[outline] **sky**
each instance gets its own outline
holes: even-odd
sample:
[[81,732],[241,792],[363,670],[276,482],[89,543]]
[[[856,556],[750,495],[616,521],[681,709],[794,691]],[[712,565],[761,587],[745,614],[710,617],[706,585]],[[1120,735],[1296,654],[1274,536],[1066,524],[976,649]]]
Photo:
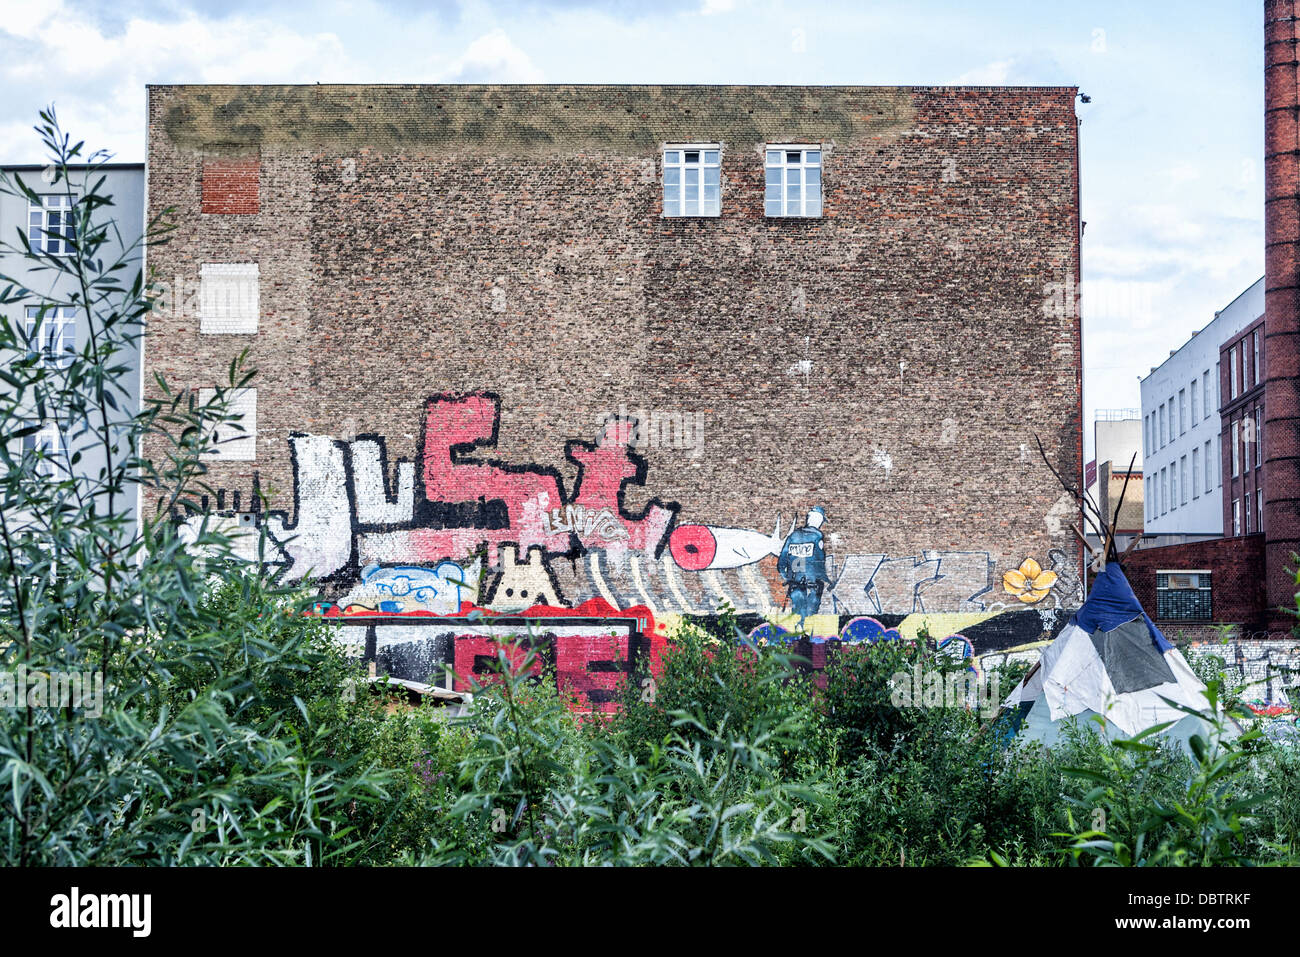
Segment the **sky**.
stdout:
[[1067,4],[1005,0],[918,0],[797,3],[786,0],[581,0],[470,2],[451,0],[112,0],[0,0],[0,163],[44,161],[33,127],[39,109],[54,103],[64,130],[127,163],[144,160],[145,83],[469,82],[1078,86],[1092,101],[1079,104],[1081,169],[1085,459],[1091,454],[1093,410],[1139,407],[1138,381],[1263,273],[1263,4],[1257,0],[1099,0]]

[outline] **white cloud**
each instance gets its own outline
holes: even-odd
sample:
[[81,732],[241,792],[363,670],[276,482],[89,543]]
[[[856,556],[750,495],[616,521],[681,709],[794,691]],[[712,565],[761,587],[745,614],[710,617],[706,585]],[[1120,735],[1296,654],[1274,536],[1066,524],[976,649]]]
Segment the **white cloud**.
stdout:
[[39,13],[0,28],[0,39],[9,55],[0,58],[0,85],[12,92],[0,118],[0,131],[19,135],[7,141],[6,161],[37,161],[40,144],[29,131],[38,107],[54,100],[62,126],[90,147],[111,149],[122,162],[143,160],[145,85],[151,83],[234,83],[362,80],[364,71],[348,58],[343,42],[332,32],[301,32],[268,20],[238,16],[216,20],[191,15],[170,23],[131,18],[121,31],[109,36],[87,20],[67,16],[59,4],[50,4]]
[[699,13],[706,16],[733,12],[736,8],[737,4],[736,0],[702,0],[702,4]]
[[1007,84],[1014,64],[1012,59],[991,62],[983,66],[962,74],[952,81],[950,85],[967,86],[994,86]]
[[474,40],[468,47],[438,78],[439,82],[480,83],[543,83],[543,73],[525,52],[516,45],[503,30],[497,29]]

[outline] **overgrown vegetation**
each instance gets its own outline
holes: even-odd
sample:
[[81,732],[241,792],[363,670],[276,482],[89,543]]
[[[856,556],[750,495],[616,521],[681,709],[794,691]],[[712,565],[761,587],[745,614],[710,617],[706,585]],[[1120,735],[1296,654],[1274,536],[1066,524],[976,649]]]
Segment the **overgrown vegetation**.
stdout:
[[[962,671],[967,664],[935,657],[922,642],[843,647],[818,677],[784,647],[749,644],[730,613],[679,629],[658,672],[629,675],[616,715],[578,715],[525,634],[497,653],[497,670],[463,716],[370,689],[363,669],[347,661],[325,622],[305,613],[316,596],[309,585],[279,588],[237,555],[238,542],[210,524],[184,542],[171,516],[206,492],[201,454],[248,374],[238,362],[210,404],[157,381],[157,397],[135,414],[126,389],[127,360],[150,309],[149,291],[125,255],[113,255],[111,208],[96,155],[79,171],[81,152],[44,113],[40,130],[55,160],[51,188],[66,191],[73,212],[68,255],[46,254],[21,237],[16,251],[67,290],[44,298],[0,276],[4,477],[0,481],[0,672],[94,676],[103,690],[98,700],[60,707],[24,696],[0,713],[0,845],[6,864],[115,864],[882,865],[1295,863],[1300,852],[1300,751],[1250,733],[1230,740],[1222,710],[1207,716],[1217,730],[1188,756],[1142,738],[1111,744],[1078,727],[1053,752],[1008,741],[1005,729],[962,707],[897,707],[890,676],[915,667]],[[15,308],[35,299],[86,317],[94,333],[67,361],[49,362]],[[21,448],[51,418],[65,423],[67,448]],[[139,488],[143,507],[137,535],[120,508]],[[1215,702],[1236,699],[1215,671]],[[155,222],[142,242],[164,242],[166,224]],[[34,191],[14,179],[0,188],[29,199]],[[138,453],[144,440],[163,452],[146,462]],[[1021,676],[1010,668],[997,674],[1006,690]],[[88,474],[80,465],[93,454],[105,464]]]

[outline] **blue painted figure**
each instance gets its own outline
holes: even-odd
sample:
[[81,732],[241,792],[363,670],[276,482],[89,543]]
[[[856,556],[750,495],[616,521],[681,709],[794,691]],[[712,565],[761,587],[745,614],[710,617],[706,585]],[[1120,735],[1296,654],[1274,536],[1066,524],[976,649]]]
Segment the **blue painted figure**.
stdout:
[[826,561],[821,528],[825,521],[825,511],[818,505],[809,511],[806,525],[792,531],[785,540],[778,562],[778,571],[786,583],[791,609],[802,618],[818,613],[823,590],[829,581],[826,569]]

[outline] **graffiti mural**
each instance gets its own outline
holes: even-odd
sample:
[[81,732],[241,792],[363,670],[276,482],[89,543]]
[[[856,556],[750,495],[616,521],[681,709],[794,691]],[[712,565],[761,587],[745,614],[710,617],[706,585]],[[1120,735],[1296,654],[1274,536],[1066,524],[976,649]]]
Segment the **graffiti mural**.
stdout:
[[636,511],[627,505],[628,488],[647,486],[648,460],[637,452],[641,432],[636,418],[608,417],[592,440],[568,440],[563,452],[575,475],[570,485],[556,466],[494,458],[500,424],[500,400],[490,392],[436,395],[425,402],[415,458],[391,461],[384,437],[367,433],[348,440],[296,432],[288,438],[294,497],[291,511],[262,511],[257,476],[244,513],[239,492],[218,491],[215,509],[176,518],[187,541],[196,542],[205,525],[232,534],[237,553],[289,582],[310,578],[323,588],[319,612],[339,621],[341,638],[389,673],[420,682],[468,662],[473,674],[492,639],[540,617],[548,621],[543,641],[566,682],[592,706],[609,704],[603,694],[617,677],[608,648],[597,656],[594,641],[614,641],[625,663],[641,655],[655,662],[665,637],[679,622],[729,608],[746,619],[755,638],[822,644],[921,639],[964,659],[1005,644],[998,635],[1010,628],[1019,645],[1050,637],[1078,588],[1059,549],[1048,552],[1049,570],[1032,558],[1001,572],[989,551],[925,550],[913,555],[843,551],[826,537],[827,511],[816,504],[783,535],[781,516],[772,516],[772,531],[699,521],[709,516],[682,516],[679,504],[652,498]]

